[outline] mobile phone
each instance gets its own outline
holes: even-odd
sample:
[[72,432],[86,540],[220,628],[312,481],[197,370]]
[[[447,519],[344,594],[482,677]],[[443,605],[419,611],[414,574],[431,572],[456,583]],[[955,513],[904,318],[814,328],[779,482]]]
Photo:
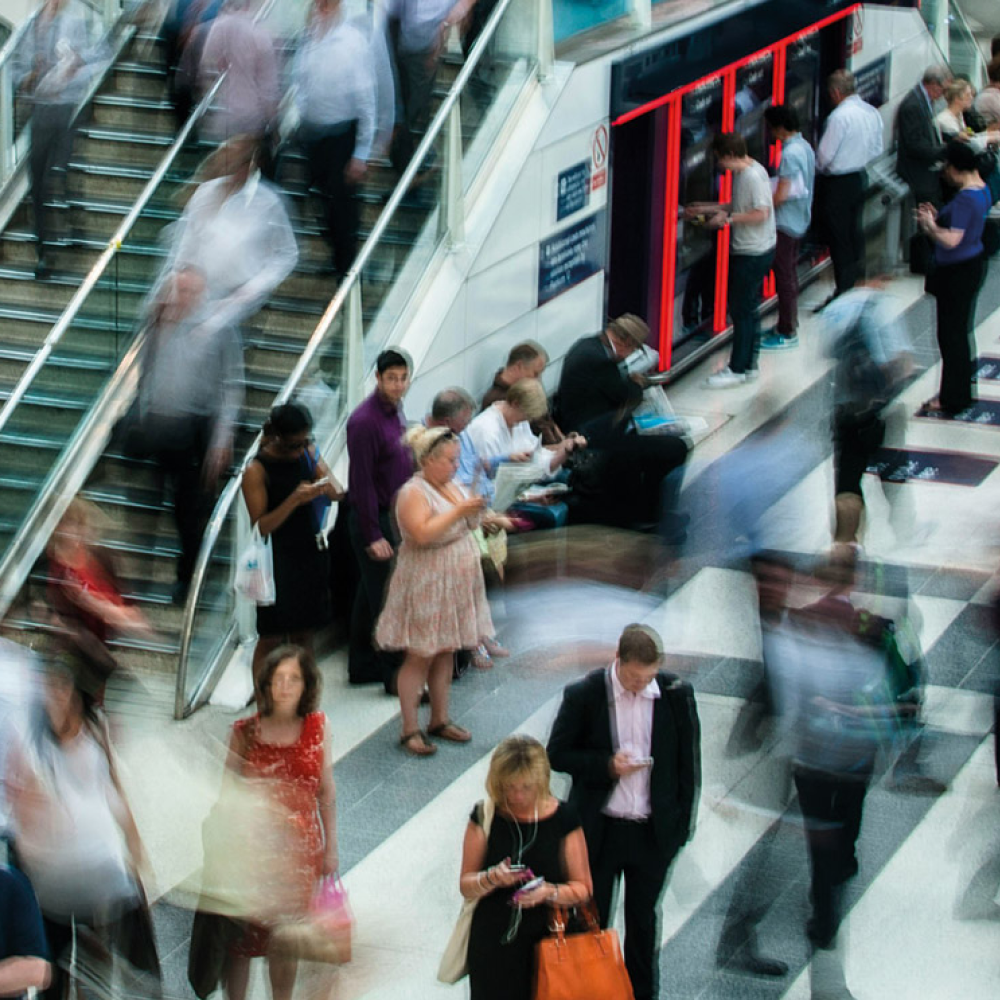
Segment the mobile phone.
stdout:
[[519,888],[512,896],[512,902],[519,902],[522,897],[544,883],[544,877],[537,877],[532,879]]
[[523,864],[512,864],[514,863],[508,865],[510,872],[523,872],[528,870],[527,866]]
[[326,476],[313,481],[312,485],[317,486],[324,486],[330,483],[330,476]]
[[653,764],[653,757],[649,756],[644,757],[633,757],[631,761],[633,764],[644,767],[651,767]]

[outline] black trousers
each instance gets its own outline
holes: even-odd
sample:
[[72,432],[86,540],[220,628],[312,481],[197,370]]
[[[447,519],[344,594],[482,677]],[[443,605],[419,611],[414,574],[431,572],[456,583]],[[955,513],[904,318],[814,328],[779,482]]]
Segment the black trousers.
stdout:
[[[371,558],[366,551],[367,543],[361,534],[356,511],[352,508],[349,513],[348,531],[359,575],[359,580],[351,615],[348,666],[349,680],[353,683],[365,683],[382,682],[388,687],[403,658],[398,652],[378,651],[373,646],[373,634],[376,621],[383,605],[392,565],[391,561],[378,561]],[[391,540],[393,535],[388,511],[379,510],[379,524],[384,538]]]
[[433,50],[402,53],[397,48],[395,53],[399,96],[398,104],[403,110],[402,121],[397,123],[390,150],[390,156],[394,169],[401,174],[406,168],[427,125],[431,101],[440,61]]
[[599,454],[603,465],[602,488],[595,505],[600,508],[598,521],[624,527],[633,525],[658,523],[674,510],[677,488],[670,474],[684,465],[688,455],[687,445],[682,438],[668,435],[644,435],[616,432],[591,439],[591,444]]
[[811,868],[811,891],[813,914],[809,935],[823,948],[833,943],[841,919],[841,887],[858,872],[856,847],[861,825],[864,802],[871,775],[870,770],[848,776],[797,767],[794,778],[804,823]]
[[595,900],[603,928],[608,926],[612,916],[614,892],[620,876],[623,880],[625,924],[624,957],[636,1000],[652,1000],[659,997],[659,978],[658,955],[659,937],[657,908],[670,867],[680,845],[665,853],[656,840],[651,822],[642,823],[606,818],[604,835],[597,856],[590,858]]
[[760,329],[757,311],[761,301],[764,281],[774,261],[774,249],[762,254],[731,254],[729,263],[728,306],[733,325],[733,339],[729,366],[732,372],[742,374],[756,369],[759,350]]
[[845,174],[824,176],[820,187],[821,215],[824,225],[834,272],[836,293],[840,294],[851,289],[859,278],[865,255],[865,250],[862,226],[862,211],[866,180],[862,171]]
[[839,412],[834,417],[833,431],[835,486],[835,494],[850,493],[862,497],[861,480],[884,441],[886,430],[884,421],[875,413],[858,418]]
[[322,203],[323,223],[332,254],[332,262],[336,271],[345,274],[355,258],[359,223],[359,211],[355,187],[345,179],[345,169],[353,156],[357,131],[357,121],[329,126],[316,126],[304,123],[299,130],[299,140],[306,158],[310,185],[317,192]]
[[173,501],[173,514],[181,548],[176,574],[178,582],[188,583],[191,579],[203,536],[214,501],[214,484],[208,486],[203,479],[203,470],[212,429],[210,421],[192,418],[175,434],[173,446],[152,448],[150,456],[158,465],[171,489]]
[[956,413],[970,406],[974,400],[973,383],[973,357],[972,340],[976,307],[986,268],[984,258],[980,256],[960,263],[938,266],[929,280],[930,289],[936,298],[937,338],[942,361],[939,400],[942,409],[950,413]]
[[74,109],[72,104],[39,104],[34,107],[32,115],[32,140],[29,161],[35,229],[39,246],[38,251],[39,259],[43,256],[45,243],[51,238],[48,222],[48,209],[45,204],[52,196],[58,183],[62,186],[65,195],[66,173],[73,142],[72,124]]

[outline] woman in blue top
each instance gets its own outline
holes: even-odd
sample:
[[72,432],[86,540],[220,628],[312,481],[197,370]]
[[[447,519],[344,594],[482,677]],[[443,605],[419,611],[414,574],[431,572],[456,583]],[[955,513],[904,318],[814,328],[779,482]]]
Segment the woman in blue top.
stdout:
[[937,336],[942,362],[942,368],[938,400],[930,406],[953,416],[974,403],[972,344],[976,304],[986,269],[982,237],[986,216],[991,206],[991,196],[978,171],[976,153],[965,143],[954,141],[947,147],[943,177],[959,191],[940,211],[925,202],[917,208],[917,223],[934,243],[934,268],[927,281],[927,290],[936,298]]

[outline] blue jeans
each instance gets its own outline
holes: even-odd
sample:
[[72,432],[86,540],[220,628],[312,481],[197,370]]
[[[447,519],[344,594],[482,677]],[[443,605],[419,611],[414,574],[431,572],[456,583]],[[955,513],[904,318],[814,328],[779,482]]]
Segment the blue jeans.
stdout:
[[731,254],[729,263],[728,306],[733,325],[733,341],[729,367],[734,373],[741,374],[756,368],[759,348],[759,328],[757,309],[761,301],[762,285],[772,265],[774,254],[773,250],[758,255],[744,254]]

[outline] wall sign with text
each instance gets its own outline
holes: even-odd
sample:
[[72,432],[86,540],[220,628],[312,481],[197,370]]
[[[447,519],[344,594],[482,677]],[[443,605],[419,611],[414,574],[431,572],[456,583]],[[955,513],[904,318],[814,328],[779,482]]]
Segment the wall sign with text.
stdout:
[[542,305],[602,270],[605,266],[607,229],[605,208],[566,228],[541,242],[539,247],[538,306]]

